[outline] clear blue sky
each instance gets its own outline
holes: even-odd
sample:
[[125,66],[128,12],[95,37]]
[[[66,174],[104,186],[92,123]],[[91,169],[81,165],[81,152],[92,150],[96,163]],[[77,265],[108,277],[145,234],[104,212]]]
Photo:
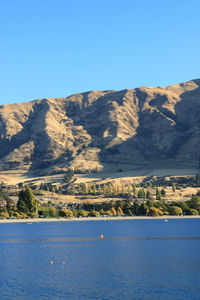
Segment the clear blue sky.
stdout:
[[200,78],[200,0],[189,0],[165,0],[53,0],[0,0],[0,7],[0,104],[22,102],[47,97],[60,97],[91,90],[98,90],[134,88],[140,86],[161,86],[186,81],[191,79]]

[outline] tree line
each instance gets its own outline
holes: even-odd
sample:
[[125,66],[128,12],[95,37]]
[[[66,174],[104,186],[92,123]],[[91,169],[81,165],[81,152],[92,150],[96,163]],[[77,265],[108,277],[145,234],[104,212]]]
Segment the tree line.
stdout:
[[[66,209],[61,204],[56,206],[51,203],[47,206],[41,205],[41,203],[35,199],[33,191],[27,186],[19,192],[17,204],[7,196],[0,192],[0,202],[6,202],[6,206],[0,205],[0,217],[2,218],[17,217],[15,218],[38,217],[36,216],[45,217],[85,217],[90,216],[94,217],[103,216],[130,216],[134,215],[139,216],[151,216],[174,215],[200,215],[200,195],[193,195],[189,201],[183,202],[177,202],[167,203],[161,199],[152,201],[151,199],[146,199],[146,201],[139,202],[138,200],[133,201],[127,199],[115,201],[107,201],[96,203],[90,200],[82,203],[68,203]],[[160,191],[157,196],[160,198],[161,190],[157,190]]]

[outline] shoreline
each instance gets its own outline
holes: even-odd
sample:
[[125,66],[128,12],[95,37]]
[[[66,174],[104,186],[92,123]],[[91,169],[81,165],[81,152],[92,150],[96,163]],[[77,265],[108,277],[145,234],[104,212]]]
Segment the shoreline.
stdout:
[[23,219],[4,219],[0,220],[0,224],[19,223],[25,223],[29,224],[33,223],[52,222],[62,222],[91,221],[117,221],[136,220],[160,220],[179,219],[199,219],[200,215],[196,216],[188,216],[190,215],[184,216],[169,216],[164,216],[153,217],[147,216],[137,216],[117,217],[92,217],[72,218],[43,218]]

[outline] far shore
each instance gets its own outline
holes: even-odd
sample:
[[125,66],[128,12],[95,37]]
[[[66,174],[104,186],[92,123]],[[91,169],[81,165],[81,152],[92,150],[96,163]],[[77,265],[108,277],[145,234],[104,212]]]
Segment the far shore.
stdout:
[[23,219],[2,219],[0,220],[0,224],[7,223],[25,223],[29,224],[33,223],[50,222],[65,222],[84,221],[117,221],[136,220],[161,220],[180,219],[199,219],[200,215],[195,216],[191,216],[187,215],[188,216],[161,216],[157,217],[143,216],[136,216],[116,217],[92,217],[72,218],[43,218]]

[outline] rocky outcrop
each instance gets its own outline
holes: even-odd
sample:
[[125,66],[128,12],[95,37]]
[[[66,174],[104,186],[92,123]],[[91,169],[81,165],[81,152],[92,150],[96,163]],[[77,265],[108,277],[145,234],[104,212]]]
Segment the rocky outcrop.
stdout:
[[159,163],[164,162],[179,162],[193,164],[198,164],[200,153],[200,80],[193,80],[188,82],[165,87],[144,87],[119,91],[95,91],[79,94],[64,98],[42,99],[24,103],[0,106],[0,169],[25,168],[34,170],[43,169],[50,169],[58,172],[64,170],[70,166],[77,167],[81,170],[90,170],[95,167],[102,168],[109,164],[133,166],[140,163],[147,164],[154,162]]

